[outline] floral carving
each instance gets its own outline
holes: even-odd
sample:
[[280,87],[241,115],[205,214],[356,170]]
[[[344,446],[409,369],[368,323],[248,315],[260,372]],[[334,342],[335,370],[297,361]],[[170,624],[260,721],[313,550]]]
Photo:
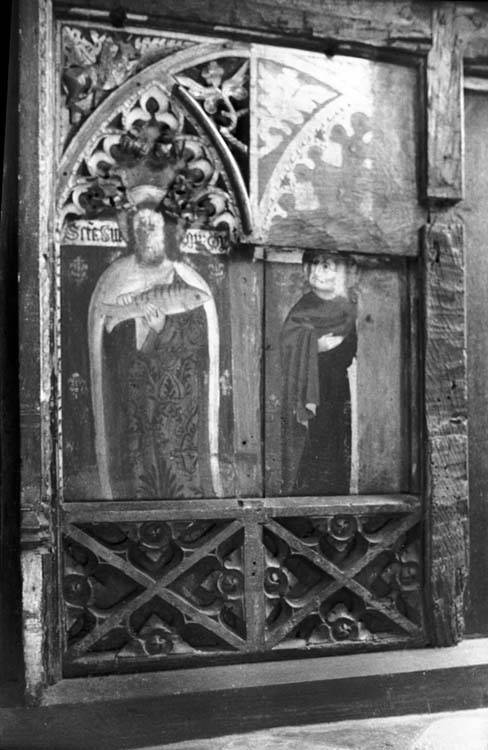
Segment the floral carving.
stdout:
[[[97,523],[67,526],[64,595],[68,628],[68,663],[99,658],[92,653],[134,661],[176,659],[181,655],[210,655],[218,653],[263,651],[263,640],[254,641],[253,630],[263,628],[264,650],[306,648],[338,650],[363,644],[405,643],[422,638],[422,622],[418,516],[372,514],[363,516],[345,512],[319,517],[261,518],[264,564],[260,566],[255,545],[246,566],[246,540],[243,522],[248,530],[255,521],[202,519],[173,521],[152,519],[142,522]],[[246,606],[247,593],[259,587],[265,604],[264,609]],[[334,539],[340,546],[336,547],[326,540]]]
[[[164,658],[175,653],[204,651],[218,643],[223,651],[230,648],[220,633],[244,633],[243,614],[244,579],[242,568],[242,535],[226,531],[226,522],[192,521],[170,522],[156,520],[139,523],[86,524],[80,527],[70,527],[70,534],[77,539],[66,536],[65,575],[63,586],[70,655],[75,658],[91,645],[97,653],[116,651],[122,657]],[[168,587],[169,594],[185,603],[183,613],[174,607],[173,598],[167,599],[162,592],[155,591],[153,596],[139,599],[140,587],[135,581],[142,572],[154,584],[173,570],[172,581]],[[121,621],[115,629],[107,632],[104,624],[115,612],[121,612]],[[215,549],[210,553],[205,550],[210,539],[215,539]]]
[[177,221],[182,228],[210,229],[221,233],[223,239],[234,238],[237,228],[237,218],[233,202],[211,150],[203,137],[187,132],[187,125],[183,112],[162,87],[151,83],[142,92],[131,109],[120,112],[120,119],[101,136],[92,152],[85,156],[82,168],[62,209],[62,217],[69,218],[82,216],[90,218],[102,215],[116,215],[123,231],[127,235],[127,212],[133,208],[133,191],[143,184],[159,191],[161,197],[160,210],[170,218]]
[[207,85],[203,85],[188,75],[181,74],[176,76],[178,83],[188,90],[195,99],[202,102],[204,110],[215,120],[220,132],[229,144],[243,153],[247,153],[248,148],[246,144],[235,135],[239,121],[248,112],[248,108],[237,108],[236,104],[248,100],[248,74],[249,64],[247,60],[231,75],[227,78],[225,68],[218,62],[214,60],[200,70],[200,75],[205,81]]
[[66,105],[69,109],[71,122],[76,124],[92,109],[96,107],[106,93],[114,89],[130,76],[137,64],[138,55],[132,44],[127,42],[122,38],[118,38],[92,30],[89,38],[83,35],[80,29],[64,27],[63,32],[64,65],[62,78],[63,88],[66,98]]
[[136,643],[140,643],[144,653],[148,656],[164,656],[170,654],[174,648],[174,637],[171,631],[158,616],[152,614],[141,628],[137,631],[131,628],[131,633]]
[[68,109],[72,133],[108,94],[145,66],[167,55],[194,44],[192,40],[179,37],[145,36],[122,32],[112,32],[104,29],[86,28],[64,25],[61,34],[62,52],[63,56],[61,82],[65,105]]
[[[311,645],[371,640],[376,641],[403,633],[414,633],[421,623],[420,574],[416,534],[402,532],[401,519],[378,515],[364,517],[346,513],[320,518],[281,519],[283,531],[274,523],[271,534],[267,528],[265,538],[267,567],[264,578],[264,590],[267,601],[267,624],[269,645],[290,641]],[[313,607],[317,591],[325,592]],[[302,607],[306,615],[300,617]]]

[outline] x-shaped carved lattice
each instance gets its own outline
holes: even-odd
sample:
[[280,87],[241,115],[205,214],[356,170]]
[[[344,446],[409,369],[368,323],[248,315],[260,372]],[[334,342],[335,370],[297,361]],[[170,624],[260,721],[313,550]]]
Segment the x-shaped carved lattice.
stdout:
[[300,608],[282,624],[269,632],[265,641],[267,648],[273,648],[292,630],[309,615],[317,611],[322,602],[342,588],[346,588],[361,598],[365,604],[381,613],[411,636],[420,635],[422,630],[414,623],[400,613],[393,604],[391,605],[377,598],[354,578],[382,553],[389,549],[411,528],[419,522],[419,514],[413,514],[404,518],[402,522],[385,534],[380,542],[371,547],[359,560],[345,569],[341,569],[314,550],[277,522],[271,519],[265,524],[269,530],[288,544],[290,548],[306,558],[333,579],[318,585],[308,593],[306,603],[301,602]]
[[[186,553],[182,561],[160,577],[156,578],[134,566],[126,557],[111,550],[75,525],[67,524],[64,532],[81,546],[90,550],[102,561],[117,569],[145,589],[132,599],[115,607],[108,616],[69,649],[69,659],[78,659],[112,630],[127,623],[130,616],[154,597],[158,597],[182,613],[188,620],[199,624],[230,645],[232,650],[242,651],[271,650],[309,615],[316,613],[323,602],[344,587],[357,596],[370,608],[376,610],[411,637],[421,636],[421,628],[402,614],[393,604],[377,597],[356,579],[359,573],[384,552],[392,549],[401,539],[405,533],[420,521],[420,513],[410,513],[392,528],[386,530],[380,541],[371,546],[361,558],[345,569],[340,568],[273,519],[247,513],[245,518],[232,521],[223,529],[215,533],[194,551]],[[260,571],[259,577],[245,582],[247,639],[243,638],[168,587],[206,556],[215,551],[223,542],[244,529],[244,549],[246,578]],[[262,542],[262,530],[263,526],[286,543],[292,551],[305,558],[327,575],[327,581],[317,584],[300,603],[300,607],[284,622],[266,632],[264,598],[264,546]]]
[[92,551],[98,557],[124,574],[138,584],[144,587],[143,591],[129,601],[115,608],[106,618],[69,649],[70,658],[78,658],[113,629],[128,621],[130,615],[154,597],[159,597],[193,621],[197,622],[236,649],[242,651],[245,647],[245,641],[219,622],[202,612],[185,599],[168,588],[173,582],[242,528],[242,523],[236,520],[214,535],[197,549],[188,555],[177,565],[157,579],[136,567],[124,557],[109,549],[79,528],[71,524],[66,527],[66,534],[76,542]]

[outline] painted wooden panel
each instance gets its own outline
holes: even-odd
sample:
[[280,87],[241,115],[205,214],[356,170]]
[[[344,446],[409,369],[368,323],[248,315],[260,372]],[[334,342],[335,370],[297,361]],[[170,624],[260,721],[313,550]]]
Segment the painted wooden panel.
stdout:
[[[95,363],[88,322],[103,273],[107,279],[132,256],[123,254],[125,247],[68,245],[61,247],[61,337],[63,357],[63,444],[64,494],[66,499],[211,497],[261,494],[259,392],[261,321],[255,310],[260,303],[259,266],[248,263],[230,265],[229,256],[183,253],[183,260],[158,269],[160,279],[152,278],[151,288],[173,296],[175,311],[170,313],[170,300],[149,299],[151,292],[143,293],[151,325],[143,327],[141,340],[136,322],[146,318],[124,319],[127,302],[115,302],[113,324],[100,334],[101,359]],[[96,418],[99,407],[104,411],[109,485],[103,486],[96,437]],[[98,376],[93,374],[94,367],[102,369],[102,400],[97,404],[94,395]],[[218,355],[217,378],[211,374],[212,356]],[[237,300],[239,310],[230,314],[230,300]],[[195,300],[177,301],[177,295],[195,296]],[[213,300],[216,314],[208,313],[208,299]],[[170,314],[158,318],[158,307]],[[257,380],[251,381],[247,375],[254,370]],[[211,446],[211,430],[218,438]],[[217,398],[217,414],[211,415]]]
[[[248,135],[248,48],[236,44],[230,51],[220,42],[197,44],[197,38],[132,35],[115,36],[105,29],[92,35],[86,26],[61,28],[63,58],[61,107],[71,126],[58,180],[57,232],[58,318],[61,375],[59,408],[62,418],[60,469],[66,499],[221,497],[261,493],[259,390],[251,392],[246,374],[260,366],[260,286],[256,266],[248,272],[235,256],[236,241],[250,222],[246,184]],[[114,75],[105,80],[107,57],[120,63],[128,56],[135,64],[130,69],[114,68]]]
[[[318,649],[329,652],[424,642],[421,585],[420,501],[411,482],[411,423],[406,416],[416,384],[409,361],[419,353],[412,339],[408,256],[417,256],[417,229],[423,218],[417,204],[416,69],[168,32],[126,28],[120,32],[76,21],[59,25],[60,82],[58,147],[63,154],[57,182],[55,245],[60,494],[63,500],[65,674],[156,668],[254,659],[271,652]],[[304,386],[308,390],[297,421],[293,401]]]
[[251,186],[256,240],[276,246],[298,246],[333,250],[412,255],[418,252],[417,229],[423,224],[417,201],[417,79],[415,69],[358,59],[263,47],[252,47],[254,77],[251,98],[256,114],[251,123]]
[[[386,491],[399,492],[408,490],[410,486],[409,423],[409,411],[416,408],[414,395],[417,384],[409,382],[409,375],[406,367],[410,333],[414,323],[409,317],[407,290],[407,276],[405,263],[390,266],[385,265],[375,268],[364,267],[360,272],[357,325],[358,337],[357,362],[357,411],[358,457],[357,490],[361,493]],[[418,352],[413,350],[410,355],[417,358]]]
[[406,352],[410,352],[411,327],[406,261],[384,262],[297,250],[279,251],[261,249],[259,255],[264,258],[266,299],[265,304],[265,493],[271,495],[346,495],[350,493],[398,492],[409,491],[411,463],[408,413],[414,403],[415,383],[411,383],[409,369],[405,367]]
[[228,465],[232,472],[226,494],[230,496],[259,497],[263,496],[262,456],[262,393],[263,359],[262,316],[264,290],[263,285],[263,269],[261,264],[253,263],[247,252],[240,255],[236,252],[228,263],[229,285],[231,292],[228,309],[229,317],[225,320],[231,329],[232,412],[233,428],[233,463]]

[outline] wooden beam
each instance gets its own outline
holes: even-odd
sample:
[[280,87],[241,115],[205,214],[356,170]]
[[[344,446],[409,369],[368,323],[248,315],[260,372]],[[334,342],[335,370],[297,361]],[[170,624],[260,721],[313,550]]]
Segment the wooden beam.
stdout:
[[[238,685],[241,689],[263,689],[272,685],[278,687],[296,683],[298,671],[303,683],[320,683],[326,675],[331,681],[366,678],[378,675],[402,675],[412,674],[418,678],[419,673],[477,668],[488,673],[488,639],[475,639],[465,641],[456,648],[400,650],[389,651],[385,653],[367,653],[267,662],[265,669],[262,662],[245,664],[171,670],[144,674],[129,674],[67,679],[49,687],[45,692],[42,699],[43,705],[72,704],[76,705],[105,701],[144,700],[163,696],[232,690]],[[401,690],[398,690],[398,702],[401,702]]]
[[425,452],[427,505],[429,520],[426,532],[427,552],[427,575],[431,598],[426,610],[431,617],[432,636],[436,645],[448,645],[456,642],[462,637],[464,629],[464,592],[468,569],[467,425],[467,412],[465,340],[463,229],[461,223],[437,224],[428,226],[424,236],[424,291],[425,349],[424,353],[425,401]]
[[266,38],[293,37],[304,40],[330,42],[327,48],[335,53],[342,44],[367,45],[377,48],[412,51],[427,50],[431,40],[431,13],[425,3],[404,1],[395,3],[382,0],[360,3],[349,0],[324,0],[320,3],[315,0],[284,0],[278,3],[267,0],[213,0],[203,3],[198,0],[169,0],[163,4],[157,0],[138,0],[137,7],[127,1],[103,0],[61,0],[57,5],[60,14],[67,19],[74,18],[108,21],[113,7],[125,8],[127,25],[135,23],[169,28],[178,26],[187,30],[191,27],[205,31],[223,34],[236,32],[251,39],[253,35],[262,41]]
[[350,514],[369,515],[410,513],[420,506],[420,498],[416,495],[363,495],[308,497],[281,497],[229,499],[205,499],[166,501],[122,501],[65,503],[62,510],[64,523],[103,523],[107,522],[161,520],[232,519],[247,516],[249,507],[262,508],[262,519],[271,516],[328,516]]
[[[303,682],[308,670],[308,660],[293,663],[295,670],[294,682],[263,687],[239,688],[178,694],[176,689],[165,695],[154,693],[151,697],[137,700],[133,696],[117,700],[115,692],[104,702],[81,705],[45,706],[27,711],[18,708],[0,709],[0,717],[4,747],[19,748],[37,747],[82,750],[103,746],[104,750],[118,750],[131,747],[160,747],[173,742],[245,733],[270,727],[289,726],[365,718],[445,711],[484,707],[488,674],[488,665],[430,670],[420,667],[418,672],[388,674],[376,672],[364,679],[348,678],[339,681],[332,677],[329,664],[322,663],[322,678],[313,682]],[[234,665],[229,671],[233,675],[234,685],[241,685],[241,673]],[[383,655],[390,666],[399,658],[401,652],[391,652]],[[81,684],[79,692],[89,692],[90,686]],[[153,675],[139,675],[140,679],[152,680]],[[207,669],[201,671],[210,679]],[[366,658],[363,653],[357,660]]]
[[455,23],[455,3],[444,3],[433,10],[433,37],[432,46],[427,59],[427,165],[426,198],[429,203],[434,204],[442,202],[453,203],[460,201],[463,197],[463,169],[462,165],[463,143],[463,121],[462,52],[459,38]]

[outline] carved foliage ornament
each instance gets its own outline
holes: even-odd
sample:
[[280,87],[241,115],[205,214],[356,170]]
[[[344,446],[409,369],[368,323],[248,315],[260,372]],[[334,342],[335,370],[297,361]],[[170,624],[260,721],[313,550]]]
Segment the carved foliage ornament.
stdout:
[[249,112],[248,107],[238,106],[248,100],[249,95],[247,85],[249,64],[247,60],[229,77],[224,80],[226,70],[218,61],[213,60],[199,71],[201,77],[206,80],[206,85],[201,84],[193,78],[187,75],[176,75],[177,82],[185,87],[194,98],[202,103],[204,110],[215,120],[220,132],[230,145],[243,153],[247,153],[248,145],[236,136],[239,120]]
[[127,238],[127,212],[136,208],[144,199],[143,193],[150,192],[152,203],[156,194],[159,198],[159,210],[168,218],[176,221],[183,230],[190,227],[213,229],[234,240],[238,225],[236,210],[217,157],[209,142],[186,117],[183,109],[160,84],[153,83],[145,87],[136,100],[116,114],[101,134],[94,147],[83,158],[68,197],[61,210],[61,218],[68,219],[81,216],[91,218],[113,214],[117,215],[123,233]]
[[[420,642],[423,636],[418,514],[361,516],[347,514],[324,517],[266,519],[264,523],[254,521],[262,531],[262,566],[252,564],[258,550],[248,549],[241,520],[156,521],[66,525],[64,594],[67,620],[67,664],[79,664],[114,655],[139,659],[173,656],[304,648],[334,649],[345,644],[368,644]],[[258,613],[247,602],[249,587],[262,590],[264,609]],[[254,572],[253,580],[246,580],[248,566]],[[263,639],[253,640],[256,627]]]
[[62,64],[61,86],[65,106],[68,110],[72,134],[105,97],[139,70],[165,56],[195,44],[196,40],[188,39],[177,36],[152,36],[101,29],[63,25],[61,32]]

